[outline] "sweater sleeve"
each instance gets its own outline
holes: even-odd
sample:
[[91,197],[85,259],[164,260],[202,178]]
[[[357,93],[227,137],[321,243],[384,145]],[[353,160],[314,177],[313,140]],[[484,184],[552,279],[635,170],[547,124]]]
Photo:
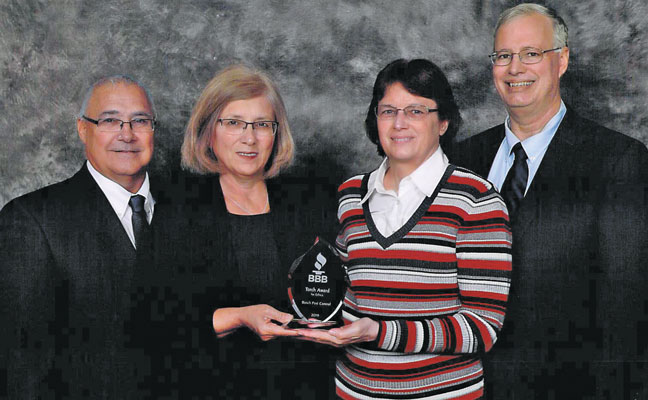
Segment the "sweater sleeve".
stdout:
[[408,353],[432,353],[453,354],[472,353],[488,351],[492,348],[503,325],[510,283],[510,277],[512,265],[511,248],[512,237],[506,207],[502,199],[489,183],[485,181],[484,192],[474,195],[472,202],[462,201],[460,206],[455,206],[455,212],[461,216],[456,235],[456,256],[458,295],[461,306],[450,313],[433,318],[391,319],[379,320],[380,326],[379,333],[374,345],[383,350]]

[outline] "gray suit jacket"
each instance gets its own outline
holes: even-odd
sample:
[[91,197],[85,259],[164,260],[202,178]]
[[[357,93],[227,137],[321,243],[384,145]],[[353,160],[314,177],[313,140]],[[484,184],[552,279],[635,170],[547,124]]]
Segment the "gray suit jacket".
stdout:
[[[647,219],[648,169],[648,151],[640,142],[580,117],[569,108],[512,223],[513,237],[513,279],[505,325],[499,340],[490,354],[485,357],[487,393],[497,399],[556,398],[629,398],[642,390],[648,365],[645,361],[648,341],[648,304],[645,291],[648,275],[644,269],[648,239]],[[451,161],[486,176],[504,135],[504,125],[499,125],[456,145],[450,152]]]

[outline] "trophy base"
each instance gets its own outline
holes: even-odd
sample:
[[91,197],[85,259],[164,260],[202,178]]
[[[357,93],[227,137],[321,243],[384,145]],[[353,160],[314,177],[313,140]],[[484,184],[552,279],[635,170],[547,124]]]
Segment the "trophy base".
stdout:
[[289,329],[306,328],[312,329],[321,328],[327,328],[334,327],[340,323],[337,321],[327,321],[323,322],[319,321],[312,321],[306,320],[299,318],[295,318],[284,326]]

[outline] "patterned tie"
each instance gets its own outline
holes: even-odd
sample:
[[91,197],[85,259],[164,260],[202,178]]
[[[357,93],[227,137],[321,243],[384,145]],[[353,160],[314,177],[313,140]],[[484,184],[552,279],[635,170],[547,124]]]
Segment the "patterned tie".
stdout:
[[132,224],[135,238],[135,242],[136,248],[144,241],[148,231],[148,225],[146,213],[144,209],[145,197],[141,195],[135,195],[130,198],[129,204],[132,210]]
[[508,208],[509,214],[512,218],[514,216],[524,195],[526,189],[528,177],[528,166],[526,161],[528,157],[523,148],[520,142],[519,142],[514,145],[512,151],[515,155],[514,162],[506,177],[502,188],[501,193]]

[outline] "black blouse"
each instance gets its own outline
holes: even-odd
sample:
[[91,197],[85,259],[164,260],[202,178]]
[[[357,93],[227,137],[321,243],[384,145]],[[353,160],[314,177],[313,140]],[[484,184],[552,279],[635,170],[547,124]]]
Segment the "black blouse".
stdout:
[[333,397],[334,361],[338,352],[331,347],[288,339],[280,339],[264,342],[246,328],[242,328],[222,339],[216,339],[211,323],[213,310],[223,307],[237,307],[255,304],[269,304],[284,312],[290,312],[287,293],[287,274],[293,260],[308,250],[318,235],[332,242],[336,231],[335,187],[326,181],[310,178],[286,177],[267,182],[270,205],[270,213],[251,216],[234,215],[227,212],[218,177],[181,176],[162,194],[156,198],[156,217],[164,215],[163,221],[156,221],[155,246],[161,250],[144,275],[135,295],[139,300],[134,310],[133,345],[143,347],[147,359],[151,359],[151,373],[143,377],[142,388],[151,389],[152,397],[178,394],[180,398],[199,396],[203,398],[304,398],[325,399]]

